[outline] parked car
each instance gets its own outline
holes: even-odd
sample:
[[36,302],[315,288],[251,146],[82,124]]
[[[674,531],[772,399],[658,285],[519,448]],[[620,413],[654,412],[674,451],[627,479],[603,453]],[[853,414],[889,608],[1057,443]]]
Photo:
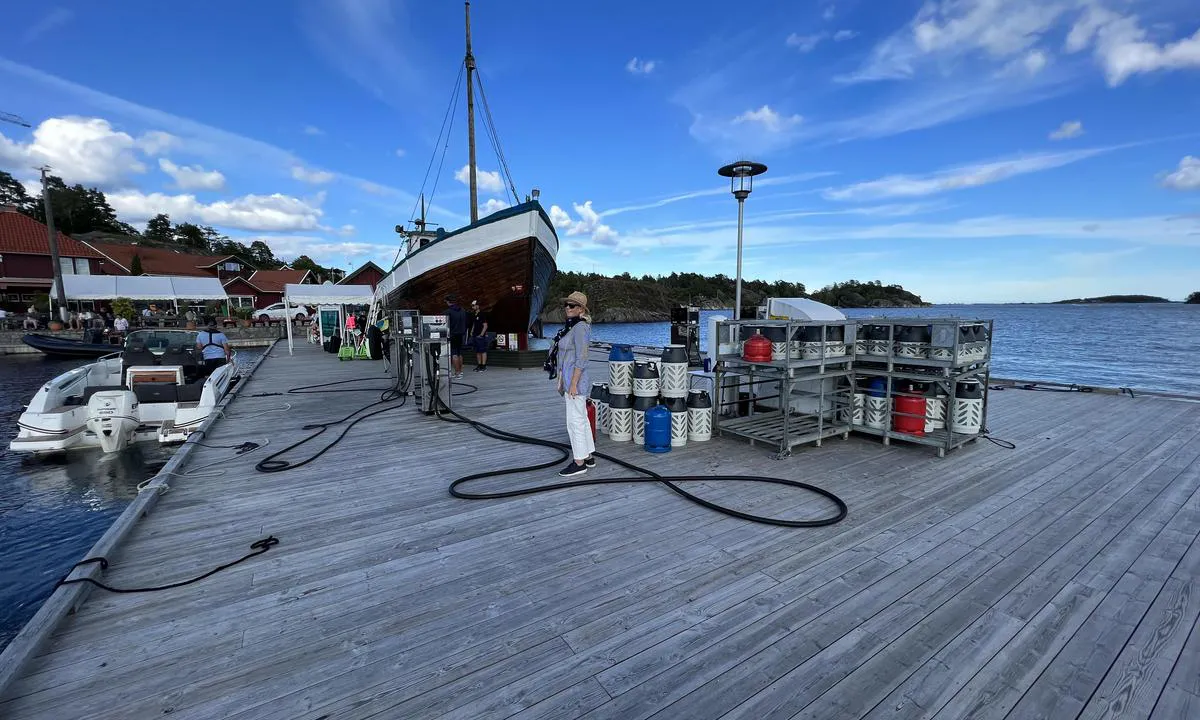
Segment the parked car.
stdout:
[[[286,319],[289,310],[284,303],[280,302],[254,311],[254,316],[260,320],[282,320]],[[310,316],[306,307],[302,307],[292,306],[290,309],[293,319],[300,321],[308,320]]]

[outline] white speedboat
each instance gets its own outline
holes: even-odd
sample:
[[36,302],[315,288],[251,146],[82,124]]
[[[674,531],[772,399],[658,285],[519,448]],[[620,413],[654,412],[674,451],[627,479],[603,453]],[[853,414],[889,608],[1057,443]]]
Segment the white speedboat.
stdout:
[[236,364],[228,363],[206,376],[201,352],[195,348],[197,331],[173,330],[140,330],[129,333],[121,352],[64,373],[42,386],[18,419],[19,432],[8,448],[14,452],[50,453],[98,447],[107,453],[118,452],[134,442],[156,441],[162,443],[181,442],[198,429],[228,391],[236,372]]

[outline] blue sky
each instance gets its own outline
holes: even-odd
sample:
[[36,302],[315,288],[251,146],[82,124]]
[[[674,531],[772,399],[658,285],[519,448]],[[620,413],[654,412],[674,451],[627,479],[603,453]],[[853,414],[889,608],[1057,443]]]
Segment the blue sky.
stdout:
[[[637,275],[687,271],[735,274],[736,204],[715,168],[741,156],[768,164],[746,206],[745,277],[801,281],[811,289],[848,278],[896,282],[935,302],[1041,301],[1111,293],[1154,293],[1180,300],[1200,285],[1200,11],[1188,0],[812,0],[792,2],[512,3],[478,0],[472,6],[475,52],[505,154],[521,196],[537,186],[561,237],[560,268]],[[463,55],[463,4],[375,0],[141,2],[26,4],[9,7],[0,34],[0,109],[26,117],[33,129],[0,123],[0,166],[29,181],[32,166],[46,161],[68,180],[102,187],[123,219],[138,225],[157,212],[219,228],[240,240],[263,239],[282,257],[303,253],[346,269],[369,259],[389,267],[398,246],[392,227],[409,220],[437,140]],[[429,220],[454,228],[468,220],[468,189],[455,177],[466,164],[465,107],[460,98]],[[494,154],[480,125],[481,206],[507,203]]]

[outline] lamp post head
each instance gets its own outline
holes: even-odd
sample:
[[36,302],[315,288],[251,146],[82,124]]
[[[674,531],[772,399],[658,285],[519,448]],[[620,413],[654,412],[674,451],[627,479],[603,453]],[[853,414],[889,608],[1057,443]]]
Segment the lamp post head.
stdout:
[[718,171],[719,176],[729,177],[731,181],[731,193],[740,201],[744,201],[752,191],[753,177],[767,172],[767,165],[747,160],[741,160],[721,167]]

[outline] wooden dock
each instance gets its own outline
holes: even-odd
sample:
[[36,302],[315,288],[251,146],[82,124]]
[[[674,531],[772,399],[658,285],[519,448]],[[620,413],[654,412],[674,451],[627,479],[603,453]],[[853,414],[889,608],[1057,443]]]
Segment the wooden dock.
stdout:
[[[364,421],[320,459],[293,471],[265,475],[253,469],[266,450],[230,460],[231,450],[197,448],[169,489],[110,559],[104,581],[122,587],[172,583],[242,556],[257,539],[274,534],[279,547],[193,585],[156,593],[117,595],[98,590],[53,630],[0,696],[2,718],[592,718],[1163,718],[1200,718],[1200,402],[1014,390],[991,393],[989,427],[1016,451],[979,441],[938,459],[930,448],[854,436],[775,461],[763,448],[721,437],[658,456],[602,438],[598,448],[667,474],[764,474],[813,482],[840,495],[851,508],[844,523],[817,529],[770,528],[715,514],[655,484],[590,487],[497,501],[454,500],[446,486],[461,475],[550,458],[546,450],[503,443],[404,407]],[[379,393],[278,395],[300,384],[382,376],[382,363],[341,362],[302,343],[293,357],[277,344],[205,441],[218,446],[268,438],[273,452],[308,434],[301,425],[341,418]],[[565,441],[562,406],[544,372],[495,369],[465,377],[480,391],[456,400],[456,409],[496,426]],[[689,484],[699,494],[753,512],[803,518],[829,513],[827,503],[793,491],[733,482]],[[482,482],[495,489],[558,479],[548,472]],[[589,477],[619,475],[603,459]]]

